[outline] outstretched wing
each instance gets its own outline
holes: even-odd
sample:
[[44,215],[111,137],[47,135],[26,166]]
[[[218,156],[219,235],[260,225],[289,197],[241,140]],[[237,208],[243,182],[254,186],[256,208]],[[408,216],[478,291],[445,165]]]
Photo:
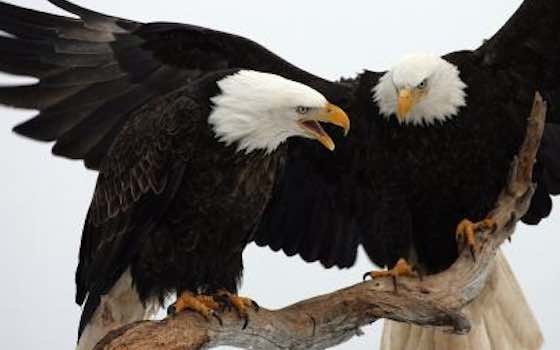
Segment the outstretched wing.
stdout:
[[102,165],[91,205],[86,220],[82,236],[76,280],[77,287],[76,302],[82,304],[87,299],[80,325],[80,331],[86,325],[96,308],[101,295],[106,294],[130,264],[139,244],[157,227],[162,216],[174,199],[195,146],[196,135],[201,132],[200,126],[206,127],[200,107],[184,93],[176,92],[164,98],[155,100],[132,114],[120,133]]
[[539,91],[548,103],[547,123],[534,172],[534,178],[538,186],[529,210],[523,220],[527,224],[537,224],[551,213],[552,205],[551,195],[556,195],[560,193],[560,38],[560,2],[553,0],[525,0],[520,7],[508,21],[491,39],[486,42],[474,53],[481,58],[481,63],[506,70],[522,77],[527,77],[527,94],[531,96],[535,91]]
[[54,154],[74,159],[84,159],[87,167],[97,169],[131,112],[144,104],[151,98],[162,95],[194,80],[209,72],[232,68],[243,68],[275,73],[304,83],[322,91],[327,97],[335,96],[338,86],[311,75],[290,64],[261,46],[245,38],[190,25],[171,23],[139,23],[94,12],[80,7],[65,0],[48,0],[53,4],[79,17],[75,19],[43,13],[0,2],[0,29],[13,37],[0,37],[0,71],[39,78],[39,82],[33,85],[0,87],[0,104],[40,111],[39,115],[13,129],[18,133],[37,140],[57,142],[52,149]]
[[315,145],[304,144],[300,139],[289,140],[288,154],[284,174],[278,178],[271,201],[266,210],[256,235],[255,241],[259,246],[269,245],[274,251],[281,250],[289,256],[298,254],[307,262],[319,261],[326,267],[348,268],[355,263],[358,248],[376,227],[372,222],[375,212],[379,206],[379,194],[372,185],[368,170],[372,165],[372,141],[376,136],[375,124],[370,121],[375,110],[371,110],[371,91],[367,86],[374,86],[364,80],[378,81],[380,73],[366,72],[358,79],[359,83],[353,82],[353,100],[347,110],[352,117],[352,129],[346,138],[336,132],[331,133],[337,146],[335,152],[326,152]]
[[[322,92],[331,102],[344,107],[349,106],[353,89],[347,85],[329,82],[303,71],[250,40],[237,36],[191,25],[171,23],[140,23],[101,14],[82,8],[64,0],[48,0],[54,4],[80,18],[76,19],[43,13],[0,2],[0,29],[13,37],[0,37],[0,71],[36,77],[40,81],[34,85],[0,88],[0,103],[21,108],[37,109],[41,112],[36,117],[14,128],[17,133],[42,141],[56,141],[52,153],[75,159],[83,159],[89,168],[99,169],[118,135],[137,110],[153,99],[172,91],[213,71],[231,68],[243,68],[275,73],[306,84]],[[276,194],[257,236],[259,244],[285,250],[288,254],[300,253],[309,261],[320,260],[326,265],[350,266],[354,261],[360,238],[354,222],[369,205],[356,206],[362,199],[350,198],[349,194],[359,193],[360,184],[353,175],[365,161],[357,147],[367,144],[367,119],[358,120],[353,117],[353,130],[348,138],[336,140],[338,151],[330,155],[319,147],[302,141],[290,140],[288,163],[285,176],[278,180]],[[84,234],[84,265],[90,265],[96,259],[88,255],[102,242],[98,236],[86,233],[93,227],[87,224]],[[115,211],[114,203],[99,210],[108,197],[104,194],[103,201],[90,208],[89,223],[100,211]],[[110,232],[120,232],[121,220],[133,218],[130,213],[117,221],[111,220]],[[371,201],[368,193],[362,191],[363,203]],[[117,164],[119,160],[111,158],[108,163]],[[79,280],[88,275],[79,272]],[[142,212],[141,206],[135,206],[135,211]],[[107,192],[104,185],[99,193]],[[84,269],[93,271],[102,267]],[[299,207],[306,210],[292,210]]]

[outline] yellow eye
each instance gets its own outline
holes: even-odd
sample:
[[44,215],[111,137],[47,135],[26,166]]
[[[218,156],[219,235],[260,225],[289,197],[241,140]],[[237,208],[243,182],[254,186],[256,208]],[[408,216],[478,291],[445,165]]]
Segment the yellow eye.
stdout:
[[298,114],[302,114],[303,115],[308,113],[310,109],[309,107],[299,106],[296,109],[296,110]]
[[426,88],[427,84],[427,79],[425,79],[421,82],[419,82],[421,83],[417,85],[418,90],[419,89],[423,89]]

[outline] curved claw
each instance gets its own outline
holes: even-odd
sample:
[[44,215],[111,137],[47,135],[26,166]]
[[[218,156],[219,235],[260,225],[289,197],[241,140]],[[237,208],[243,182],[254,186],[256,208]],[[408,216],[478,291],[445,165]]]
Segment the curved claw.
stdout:
[[214,311],[211,312],[212,317],[213,317],[217,320],[221,327],[222,326],[223,328],[223,321],[221,317]]
[[172,305],[169,305],[166,311],[167,312],[167,316],[171,316],[176,314],[176,311],[175,304],[170,304]]
[[222,309],[228,311],[228,312],[232,310],[233,306],[230,299],[228,298],[226,294],[218,294],[214,296],[214,299],[221,305]]
[[249,316],[247,310],[249,307],[253,308],[256,312],[260,310],[260,306],[254,301],[252,299],[244,298],[225,290],[220,290],[214,297],[225,309],[226,307],[228,311],[232,309],[235,310],[239,318],[243,320],[242,329],[246,329],[249,322]]
[[477,258],[476,260],[476,248],[473,246],[471,246],[469,247],[471,256],[474,262],[476,262]]
[[490,233],[494,232],[496,228],[496,222],[490,218],[485,219],[475,223],[467,219],[462,220],[457,226],[455,234],[457,241],[462,243],[469,247],[470,254],[473,260],[476,261],[476,254],[481,250],[481,245],[477,238],[477,234],[481,232],[487,231]]
[[243,321],[242,330],[245,330],[247,328],[249,320],[248,315],[244,315],[242,318],[244,322]]
[[393,268],[385,271],[378,271],[368,272],[363,275],[363,279],[366,280],[369,276],[372,280],[381,277],[389,277],[392,279],[394,286],[396,292],[397,288],[397,277],[418,277],[419,275],[415,270],[405,259],[401,258],[397,262]]
[[210,296],[201,294],[195,294],[191,292],[183,292],[177,299],[175,303],[169,306],[167,310],[168,315],[173,315],[188,310],[203,316],[208,321],[210,321],[212,317],[216,318],[221,325],[223,325],[222,319],[217,314],[215,310],[219,308],[219,304]]

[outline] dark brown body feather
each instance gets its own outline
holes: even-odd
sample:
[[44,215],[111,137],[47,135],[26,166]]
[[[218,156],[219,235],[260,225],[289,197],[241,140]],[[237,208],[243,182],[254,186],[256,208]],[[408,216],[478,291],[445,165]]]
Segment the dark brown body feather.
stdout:
[[[457,116],[448,121],[428,126],[407,126],[399,124],[395,117],[388,119],[377,114],[373,121],[377,127],[372,144],[378,146],[370,154],[370,162],[377,165],[369,170],[373,187],[378,189],[380,195],[377,204],[382,214],[373,213],[371,225],[377,229],[364,237],[364,246],[373,261],[382,266],[393,266],[400,257],[412,259],[429,272],[437,271],[445,268],[454,261],[457,255],[455,228],[464,217],[474,221],[482,220],[493,207],[498,195],[505,183],[511,162],[522,142],[535,88],[513,75],[500,75],[491,67],[486,69],[477,64],[475,55],[465,52],[445,57],[460,68],[462,80],[467,84],[467,107],[462,108]],[[485,83],[496,88],[485,90],[475,89]],[[376,110],[372,102],[367,109]],[[378,83],[375,74],[371,83]]]
[[207,119],[210,112],[208,92],[218,90],[200,86],[201,95],[189,89],[183,89],[151,102],[132,114],[101,165],[98,181],[83,233],[77,275],[77,303],[86,301],[80,330],[85,326],[97,306],[98,298],[108,292],[128,267],[141,300],[157,298],[163,301],[164,297],[174,292],[188,291],[210,293],[222,289],[235,293],[242,274],[242,250],[252,239],[252,233],[270,197],[275,177],[282,163],[283,147],[278,148],[273,154],[236,152],[236,146],[227,147],[216,140]]

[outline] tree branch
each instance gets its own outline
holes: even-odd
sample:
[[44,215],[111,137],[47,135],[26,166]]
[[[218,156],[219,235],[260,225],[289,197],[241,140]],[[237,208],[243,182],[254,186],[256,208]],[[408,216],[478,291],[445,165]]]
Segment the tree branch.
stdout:
[[531,181],[533,166],[545,124],[546,104],[537,92],[527,127],[526,139],[512,165],[508,184],[499,197],[496,207],[489,215],[497,225],[493,232],[481,232],[478,236],[483,245],[474,263],[468,249],[463,250],[458,259],[447,271],[421,279],[399,278],[397,291],[391,279],[376,279],[325,295],[306,300],[282,309],[272,311],[264,309],[250,314],[250,321],[247,329],[241,330],[242,323],[233,312],[223,312],[223,327],[215,321],[207,322],[198,315],[186,312],[160,321],[144,321],[125,326],[107,335],[97,346],[96,350],[137,350],[158,349],[162,350],[181,349],[189,350],[206,349],[221,345],[229,345],[243,348],[266,349],[322,349],[342,343],[360,333],[360,327],[383,318],[425,326],[448,327],[453,333],[467,333],[470,329],[470,324],[460,310],[479,295],[492,271],[495,254],[500,245],[513,233],[515,225],[528,209],[535,187]]

